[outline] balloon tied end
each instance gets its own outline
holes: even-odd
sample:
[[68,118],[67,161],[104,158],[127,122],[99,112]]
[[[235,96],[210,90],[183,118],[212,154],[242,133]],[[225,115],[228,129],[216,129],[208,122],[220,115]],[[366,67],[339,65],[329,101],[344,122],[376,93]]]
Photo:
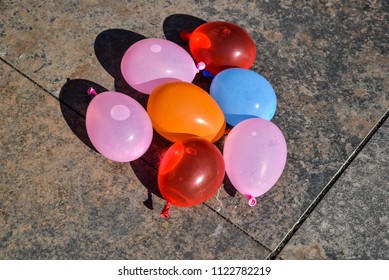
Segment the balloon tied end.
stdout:
[[97,94],[96,90],[92,87],[90,87],[87,91],[88,94],[91,95],[96,96]]
[[256,197],[248,196],[248,202],[249,206],[251,206],[252,207],[256,205],[257,202],[255,198]]
[[203,76],[205,77],[209,77],[212,78],[216,76],[214,75],[207,70],[204,70],[203,72]]
[[170,204],[170,202],[167,202],[160,215],[161,217],[166,219],[169,218]]
[[192,34],[185,31],[181,31],[180,34],[180,38],[183,40],[189,40],[189,39],[191,35]]
[[206,66],[207,65],[203,62],[199,62],[197,65],[198,72],[199,71],[204,70]]

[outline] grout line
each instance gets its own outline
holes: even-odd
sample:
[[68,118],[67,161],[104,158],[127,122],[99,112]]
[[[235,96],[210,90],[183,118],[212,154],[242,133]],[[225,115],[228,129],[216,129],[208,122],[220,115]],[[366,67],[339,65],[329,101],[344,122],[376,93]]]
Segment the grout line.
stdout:
[[327,193],[333,186],[336,182],[362,150],[370,140],[377,131],[388,118],[389,116],[389,109],[384,114],[374,126],[360,143],[335,174],[325,186],[308,207],[293,226],[290,229],[273,251],[267,256],[266,260],[273,260],[277,257],[293,236],[301,226],[314,210]]
[[[276,247],[265,259],[275,259],[286,245],[292,237],[309,216],[313,211],[326,194],[332,187],[346,169],[357,156],[372,137],[389,116],[389,109],[381,118],[362,141],[341,167],[322,190],[300,217],[296,223],[292,227]],[[48,90],[7,61],[0,57],[0,61],[4,62],[7,65],[16,71],[25,78],[57,100],[79,115],[83,118],[86,118],[73,108],[64,102],[59,99]],[[222,215],[206,203],[202,203],[217,214],[226,221],[250,237],[254,241],[261,246],[270,251],[272,250],[266,246],[256,239],[245,230]],[[153,165],[146,160],[142,158],[140,159],[151,167],[157,169]]]
[[[47,93],[58,101],[63,104],[83,118],[86,118],[76,110],[55,96],[48,90],[17,68],[2,58],[0,56],[0,60],[17,72],[22,76],[31,82],[36,86],[42,90]],[[257,240],[242,228],[231,221],[222,215],[206,203],[202,203],[214,212],[227,222],[235,227],[251,238],[252,240],[261,246],[269,251],[272,251],[268,248],[259,241]],[[156,170],[157,170],[157,168],[149,162],[142,157],[140,159],[152,168]]]
[[260,241],[255,238],[249,233],[248,232],[238,225],[234,223],[230,220],[224,216],[222,215],[217,211],[210,206],[205,202],[201,204],[203,204],[218,215],[227,222],[242,232],[249,237],[256,243],[264,248],[269,251],[271,251],[271,249],[266,246],[260,242]]
[[[17,68],[7,61],[0,57],[0,61],[4,62],[7,65],[17,72],[25,78],[31,82],[36,86],[42,90],[47,93],[52,97],[54,98],[59,102],[63,104],[75,113],[81,117],[85,119],[85,116],[84,116],[79,112],[76,110],[71,106],[65,102],[58,98],[54,95],[48,90],[34,80],[30,77]],[[153,168],[157,170],[154,166],[142,157],[140,159]]]
[[69,105],[64,102],[51,93],[51,92],[38,83],[30,77],[14,66],[2,58],[0,56],[0,61],[4,62],[7,65],[17,72],[22,76],[31,82],[40,89],[47,93],[59,102],[63,104],[78,115],[83,118],[86,118],[76,110]]
[[0,57],[0,61],[2,61],[3,62],[14,70],[16,71],[25,78],[29,80],[31,82],[36,86],[38,87],[58,100],[58,98],[54,96],[51,92],[39,84],[30,77],[28,76],[20,70],[7,61]]

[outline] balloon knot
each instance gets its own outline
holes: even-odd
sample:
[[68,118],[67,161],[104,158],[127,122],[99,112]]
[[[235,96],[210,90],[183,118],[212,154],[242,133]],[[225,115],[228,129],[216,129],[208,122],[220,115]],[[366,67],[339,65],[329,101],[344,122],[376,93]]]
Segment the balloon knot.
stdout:
[[253,207],[254,206],[255,206],[257,202],[255,198],[256,197],[253,197],[249,195],[248,198],[248,202],[249,206]]
[[181,41],[182,40],[189,40],[189,39],[191,35],[192,34],[185,31],[181,31],[180,34]]
[[92,95],[96,96],[97,94],[97,93],[93,87],[90,87],[87,91],[88,94],[91,95]]
[[163,218],[169,218],[170,204],[170,202],[167,202],[162,211],[160,215]]
[[197,64],[197,68],[199,71],[205,69],[206,66],[204,62],[200,62]]

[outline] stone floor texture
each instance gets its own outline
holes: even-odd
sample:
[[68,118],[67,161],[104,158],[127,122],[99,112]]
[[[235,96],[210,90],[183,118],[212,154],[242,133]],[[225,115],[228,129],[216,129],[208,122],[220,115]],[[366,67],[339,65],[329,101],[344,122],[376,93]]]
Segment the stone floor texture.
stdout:
[[389,194],[388,184],[389,180],[388,166],[389,145],[387,144],[389,137],[389,121],[387,120],[335,184],[320,203],[312,214],[293,237],[282,252],[281,256],[286,259],[294,258],[313,259],[389,259],[389,211],[387,205]]
[[[388,156],[389,60],[389,35],[388,31],[389,5],[387,1],[171,1],[33,0],[0,0],[0,245],[0,259],[261,259],[270,258],[293,259],[389,259]],[[172,207],[170,219],[164,220],[159,215],[165,203],[158,190],[157,179],[158,164],[162,154],[172,144],[155,133],[151,147],[142,158],[130,163],[113,162],[100,155],[91,144],[85,129],[85,111],[92,97],[85,93],[91,85],[99,92],[114,90],[127,94],[146,107],[148,96],[133,89],[125,82],[120,71],[120,61],[125,51],[134,43],[144,38],[166,38],[188,49],[188,44],[179,37],[180,30],[190,32],[203,23],[212,21],[227,21],[240,25],[251,35],[257,47],[257,56],[252,69],[270,81],[277,95],[277,112],[272,121],[283,131],[288,145],[287,165],[279,181],[269,192],[259,198],[256,207],[249,207],[245,197],[237,192],[226,177],[218,193],[205,203],[189,208]],[[199,74],[193,82],[208,91],[212,80]],[[225,136],[215,144],[222,149]]]

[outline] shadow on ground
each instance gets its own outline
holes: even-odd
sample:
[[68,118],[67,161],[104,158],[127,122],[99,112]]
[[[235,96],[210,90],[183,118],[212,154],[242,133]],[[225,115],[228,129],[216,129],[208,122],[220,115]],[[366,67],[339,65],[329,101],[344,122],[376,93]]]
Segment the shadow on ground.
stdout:
[[[146,109],[149,95],[141,93],[132,88],[125,80],[121,72],[121,60],[128,48],[135,43],[147,37],[132,31],[121,29],[108,29],[97,35],[94,45],[94,50],[97,58],[101,65],[114,79],[114,87],[116,91],[126,94],[137,101]],[[61,111],[65,120],[72,131],[83,143],[96,152],[89,138],[86,130],[85,121],[86,112],[89,104],[94,95],[87,95],[88,88],[93,87],[98,94],[108,90],[94,82],[81,79],[68,80],[61,89],[59,96]],[[166,151],[172,144],[154,131],[153,140],[149,149],[140,159],[130,162],[132,168],[135,174],[140,181],[147,189],[147,198],[143,204],[148,208],[153,210],[153,194],[162,197],[158,186],[158,169],[160,161]],[[199,18],[183,14],[175,14],[166,18],[163,23],[163,31],[166,39],[172,41],[181,46],[190,53],[188,40],[184,40],[179,36],[182,31],[189,33],[199,26],[207,22]],[[208,92],[212,79],[201,74],[198,74],[192,83],[202,88]],[[231,185],[227,177],[225,179],[225,189],[231,196],[235,195],[236,191]],[[214,143],[220,148],[222,144]]]

